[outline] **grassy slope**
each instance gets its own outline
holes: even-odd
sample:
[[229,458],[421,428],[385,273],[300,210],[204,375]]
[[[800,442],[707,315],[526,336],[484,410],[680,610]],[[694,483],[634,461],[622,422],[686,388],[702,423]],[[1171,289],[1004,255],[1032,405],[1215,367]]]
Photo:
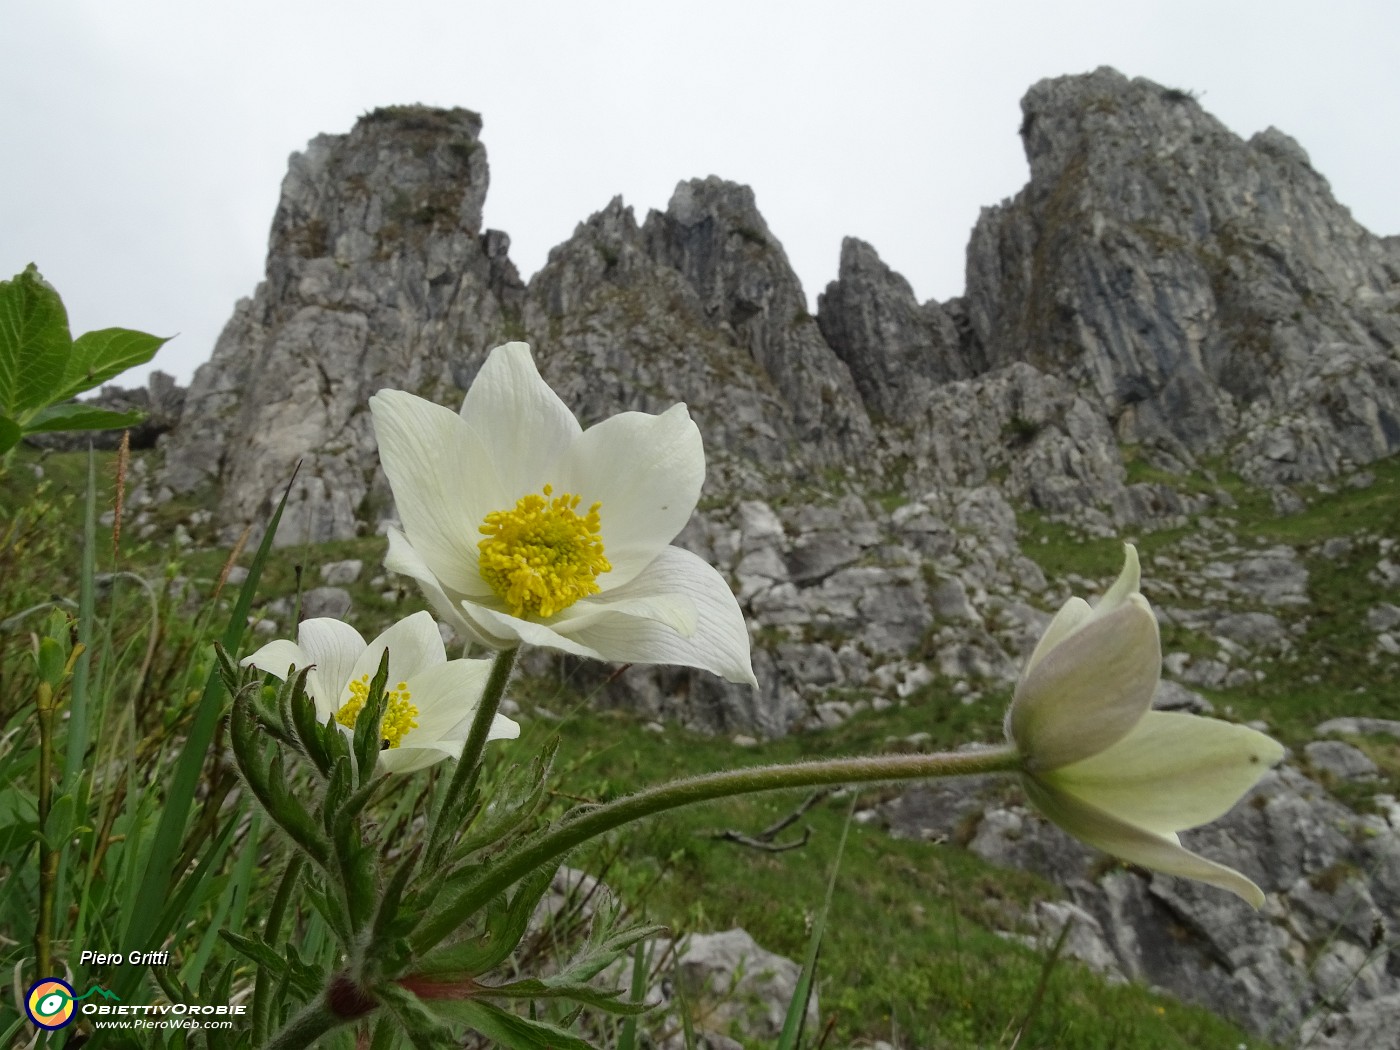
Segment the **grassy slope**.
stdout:
[[[858,825],[852,829],[821,963],[822,1012],[837,1019],[828,1047],[881,1038],[905,1046],[968,1048],[1008,1044],[1032,997],[1047,947],[1027,948],[989,931],[1010,928],[1033,900],[1057,896],[1057,889],[1024,874],[993,869],[952,845],[906,842]],[[1368,577],[1400,518],[1400,460],[1376,465],[1371,487],[1314,494],[1305,513],[1277,519],[1254,493],[1235,485],[1231,529],[1242,546],[1291,543],[1303,549],[1314,605],[1298,628],[1299,664],[1245,689],[1211,695],[1238,718],[1264,718],[1287,743],[1298,747],[1318,721],[1337,715],[1397,716],[1396,683],[1368,666],[1364,655],[1374,638],[1364,627],[1365,610],[1388,596]],[[682,812],[629,834],[625,852],[605,845],[579,858],[651,918],[684,933],[743,926],[772,951],[801,958],[809,915],[819,905],[847,803],[821,801],[803,816],[812,838],[800,849],[774,855],[715,840],[709,832],[729,828],[753,833],[788,813],[802,799],[784,795],[752,798]],[[556,731],[563,738],[558,785],[561,797],[607,799],[638,785],[742,762],[758,762],[877,749],[889,737],[929,731],[935,746],[997,736],[998,699],[970,708],[940,702],[932,691],[905,708],[859,716],[838,729],[745,748],[675,730],[657,733],[621,715],[592,712],[569,687],[536,683],[523,693],[527,714],[536,703],[564,719],[529,718],[518,755]],[[1075,964],[1056,967],[1032,1027],[1018,1045],[1068,1048],[1258,1046],[1224,1021],[1135,987],[1109,987]],[[367,636],[394,615],[396,602],[368,585],[383,549],[382,539],[366,538],[310,550],[281,552],[270,568],[265,590],[270,597],[294,592],[299,563],[308,587],[319,583],[316,566],[348,556],[366,560],[365,581],[356,586],[356,623]],[[1027,516],[1023,521],[1026,551],[1055,579],[1072,572],[1101,580],[1113,576],[1121,558],[1117,541],[1079,541],[1062,528]],[[177,553],[127,535],[127,558],[154,571],[174,560],[207,594],[227,555],[217,549]],[[78,486],[82,457],[52,454],[41,459],[55,491]],[[34,453],[23,453],[0,490],[7,507],[30,492]],[[1137,536],[1150,569],[1155,554],[1171,554],[1192,529]],[[1400,781],[1400,749],[1377,741],[1361,741],[1390,777]],[[1322,539],[1352,535],[1350,551],[1328,560],[1317,550]],[[1168,649],[1204,645],[1201,639],[1167,637]]]

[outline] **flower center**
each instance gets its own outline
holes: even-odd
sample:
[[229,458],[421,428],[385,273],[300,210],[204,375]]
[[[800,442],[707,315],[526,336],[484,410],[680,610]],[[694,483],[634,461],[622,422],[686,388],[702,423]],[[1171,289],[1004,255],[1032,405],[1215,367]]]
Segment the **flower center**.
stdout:
[[[407,733],[418,726],[416,718],[420,711],[411,701],[411,695],[405,682],[401,682],[389,693],[380,727],[381,749],[398,748]],[[364,674],[357,680],[352,680],[349,684],[350,699],[344,703],[334,716],[341,725],[353,729],[357,718],[368,698],[370,682],[370,674]]]
[[584,597],[598,592],[597,576],[611,570],[601,539],[600,504],[595,502],[584,516],[575,513],[582,497],[570,493],[554,497],[551,485],[544,485],[543,495],[531,494],[519,499],[513,509],[488,513],[479,531],[487,537],[479,542],[479,567],[482,577],[505,603],[512,616],[544,620]]

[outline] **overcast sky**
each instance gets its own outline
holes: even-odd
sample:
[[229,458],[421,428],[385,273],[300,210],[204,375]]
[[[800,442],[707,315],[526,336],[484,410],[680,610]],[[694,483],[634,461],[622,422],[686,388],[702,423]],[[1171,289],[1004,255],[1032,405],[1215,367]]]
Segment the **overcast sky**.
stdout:
[[348,131],[358,116],[381,105],[418,103],[480,111],[492,175],[485,222],[512,237],[512,258],[527,279],[578,223],[620,193],[639,215],[664,207],[678,180],[714,174],[748,185],[813,301],[835,275],[843,235],[867,239],[925,300],[961,293],[965,245],[979,210],[1019,191],[1027,172],[1018,134],[1020,97],[1035,80],[1106,66],[1196,92],[1205,108],[1244,137],[1272,124],[1294,136],[1357,219],[1378,234],[1400,233],[1400,61],[1400,6],[1391,2],[984,2],[664,2],[408,0],[247,0],[219,4],[177,0],[0,0],[0,143],[0,273],[6,278],[33,260],[64,297],[75,332],[116,325],[178,336],[154,362],[186,382],[209,353],[237,298],[251,295],[263,272],[267,236],[289,155],[318,133]]

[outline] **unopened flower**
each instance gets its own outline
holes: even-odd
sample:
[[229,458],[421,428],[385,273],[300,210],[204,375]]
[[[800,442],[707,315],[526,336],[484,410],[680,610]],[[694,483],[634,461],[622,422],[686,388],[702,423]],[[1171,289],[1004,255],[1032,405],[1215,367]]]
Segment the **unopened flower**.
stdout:
[[[379,730],[383,742],[378,765],[385,772],[402,773],[420,769],[446,758],[459,758],[492,668],[491,660],[447,660],[442,637],[430,613],[423,611],[397,622],[367,645],[354,627],[333,618],[311,618],[299,624],[297,641],[279,640],[268,643],[241,662],[285,679],[291,670],[311,669],[305,685],[322,722],[332,717],[347,730],[353,729],[384,651],[388,650],[388,699]],[[496,715],[487,739],[516,738],[520,727],[512,719]]]
[[386,567],[416,579],[434,609],[469,638],[493,648],[509,648],[524,642],[609,661],[685,665],[709,670],[731,681],[754,684],[747,631],[736,600],[720,573],[697,556],[671,544],[695,509],[706,468],[700,434],[682,403],[658,415],[626,411],[585,430],[540,376],[525,343],[511,343],[491,351],[457,413],[403,391],[381,390],[370,401],[381,458],[403,527],[390,530]]
[[1246,727],[1186,714],[1150,710],[1160,675],[1161,655],[1156,617],[1140,592],[1137,551],[1128,544],[1122,573],[1096,607],[1073,597],[1057,613],[1026,664],[1006,718],[1005,733],[1021,755],[1024,784],[1030,799],[1048,818],[1082,841],[1141,866],[1217,885],[1260,907],[1265,897],[1257,885],[1238,872],[1182,848],[1177,833],[1222,817],[1283,755],[1283,748],[1269,737]]

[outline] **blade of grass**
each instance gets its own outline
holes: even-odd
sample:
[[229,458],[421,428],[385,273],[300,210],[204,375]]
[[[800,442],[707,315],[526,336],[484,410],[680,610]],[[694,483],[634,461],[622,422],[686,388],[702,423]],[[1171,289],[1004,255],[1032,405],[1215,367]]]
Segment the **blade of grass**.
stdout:
[[94,637],[95,616],[96,512],[96,454],[89,445],[87,486],[85,498],[77,628],[77,641],[85,647],[75,664],[71,681],[65,759],[62,777],[62,792],[71,791],[75,780],[83,768],[88,742],[89,676]]
[[[210,956],[219,944],[219,930],[230,925],[240,925],[252,883],[254,864],[259,858],[259,844],[262,812],[255,809],[252,814],[242,852],[231,876],[221,893],[219,902],[194,955],[187,960],[180,974],[180,979],[191,987],[198,987]],[[231,838],[209,864],[216,871],[222,864],[223,858],[234,843]]]
[[1067,918],[1041,968],[1036,985],[1021,1021],[1010,1044],[1009,1050],[1016,1050],[1022,1039],[1029,1029],[1043,1001],[1051,975],[1059,960],[1074,922],[1073,918]]
[[[89,780],[77,783],[83,769],[88,743],[89,684],[95,625],[95,587],[97,475],[95,450],[89,444],[79,585],[79,602],[75,641],[84,647],[74,662],[68,693],[68,713],[63,767],[60,776],[59,795],[74,793],[75,814],[87,815]],[[68,885],[70,841],[57,844],[56,867],[54,871],[54,888]],[[81,815],[76,823],[87,823]]]
[[821,910],[814,919],[805,954],[804,961],[775,1050],[795,1050],[802,1035],[818,963],[818,958],[837,877],[842,861],[848,834],[854,815],[858,794],[853,792],[831,868]]
[[[635,947],[633,957],[633,966],[630,987],[630,998],[632,1002],[640,1002],[645,998],[649,963],[646,941],[639,941]],[[637,1043],[637,1028],[638,1018],[635,1014],[626,1016],[623,1022],[615,1050],[635,1050]]]

